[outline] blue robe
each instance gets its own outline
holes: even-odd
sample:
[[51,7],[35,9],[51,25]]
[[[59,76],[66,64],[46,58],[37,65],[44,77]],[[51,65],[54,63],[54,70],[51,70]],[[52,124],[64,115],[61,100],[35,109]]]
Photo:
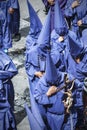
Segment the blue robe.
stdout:
[[[55,5],[51,6],[51,32],[54,28],[54,6]],[[63,14],[64,12],[64,10],[67,0],[58,0],[60,5],[60,9],[61,7]],[[49,9],[50,7],[49,2],[48,4],[47,0],[42,0],[45,5],[45,7]]]
[[9,0],[7,4],[7,11],[10,7],[14,9],[14,13],[12,14],[7,13],[7,17],[10,30],[12,34],[16,34],[19,33],[20,21],[20,9],[18,0]]
[[46,93],[48,90],[50,86],[46,83],[45,77],[43,76],[39,81],[36,87],[35,88],[34,96],[37,102],[45,107],[47,111],[47,117],[48,123],[50,126],[51,127],[50,130],[61,130],[64,119],[64,105],[62,101],[63,95],[65,95],[61,92],[58,93],[48,98],[46,95]]
[[[59,3],[62,10],[64,10],[65,5],[66,5],[67,0],[58,0]],[[45,6],[49,6],[49,2],[48,4],[47,0],[42,0]]]
[[67,72],[72,74],[75,78],[79,80],[81,84],[80,87],[81,88],[77,88],[76,93],[76,105],[78,116],[79,117],[78,120],[77,126],[83,125],[83,105],[82,94],[83,86],[84,78],[87,77],[87,51],[86,51],[81,61],[79,62],[81,63],[76,63],[72,57],[69,53],[68,53],[67,57],[68,56],[66,60],[67,66],[66,64],[67,68]]
[[[38,53],[37,48],[38,47],[36,47],[32,49],[27,53],[26,54],[25,68],[28,76],[29,82],[29,86],[32,94],[34,94],[34,91],[35,87],[37,84],[39,80],[39,79],[36,75],[35,77],[35,72],[40,71],[40,72],[44,72],[45,70],[45,65],[46,59],[45,58],[41,58]],[[40,112],[44,120],[45,120],[45,113],[46,111],[42,105],[38,105]]]
[[10,104],[13,109],[14,107],[14,90],[13,85],[11,79],[11,78],[17,74],[17,70],[11,59],[7,56],[9,55],[7,55],[2,51],[0,51],[0,80],[2,84],[1,83],[2,87],[7,87],[8,91],[8,101]]
[[16,124],[13,112],[11,109],[10,105],[7,100],[5,101],[4,99],[4,103],[0,98],[0,130],[18,130],[16,128]]
[[[51,53],[55,53],[53,54],[57,53],[59,53],[60,64],[59,65],[59,66],[56,67],[60,69],[58,70],[65,72],[65,60],[64,60],[66,56],[66,52],[70,49],[67,48],[69,48],[68,45],[68,40],[67,36],[68,35],[64,36],[64,41],[62,42],[58,42],[59,35],[57,34],[55,30],[53,30],[51,34]],[[57,57],[57,59],[58,59],[58,58]],[[56,62],[57,62],[57,61],[56,60]],[[58,54],[57,54],[57,55],[58,55]]]
[[11,78],[17,74],[17,70],[11,59],[10,59],[8,55],[7,55],[2,51],[0,49],[0,130],[6,130],[10,129],[12,130],[16,130],[16,125],[13,112],[14,106],[14,88],[12,83]]
[[[48,122],[50,126],[50,130],[66,130],[68,129],[66,128],[71,129],[70,118],[69,114],[68,117],[65,123],[65,120],[64,122],[65,110],[64,105],[62,101],[64,99],[64,95],[63,92],[61,92],[61,91],[57,93],[52,96],[48,97],[46,96],[46,92],[47,92],[50,86],[46,81],[46,79],[45,74],[39,81],[36,87],[35,88],[34,96],[36,101],[39,103],[37,104],[41,104],[46,108],[47,112],[47,116]],[[77,121],[77,114],[75,108],[75,106],[73,106],[71,111],[72,113],[73,123],[74,129]],[[62,79],[58,79],[59,83],[58,87],[60,87],[64,85],[63,80],[63,74],[61,78]],[[76,85],[78,88],[78,84],[76,81]],[[61,90],[63,91],[65,90]],[[75,98],[74,96],[73,98]]]
[[6,5],[7,5],[6,2],[0,2],[0,48],[4,50],[5,49],[10,49],[8,48],[12,47],[11,33],[9,29],[7,20],[6,19],[6,12],[7,14]]
[[65,10],[65,16],[70,19],[71,17],[71,23],[72,21],[71,28],[72,30],[77,33],[78,37],[80,35],[79,30],[80,29],[78,25],[77,24],[78,21],[81,20],[82,20],[82,25],[87,24],[87,0],[81,0],[80,5],[73,9],[72,9],[71,5],[74,0],[69,0],[66,5]]
[[27,52],[28,51],[33,48],[33,47],[37,45],[37,39],[38,41],[39,32],[36,36],[30,35],[29,34],[26,38],[26,54]]
[[45,62],[46,62],[45,58],[43,58],[41,59],[38,53],[37,48],[37,47],[34,48],[30,50],[30,51],[26,53],[26,60],[25,65],[26,71],[28,75],[28,77],[31,83],[29,84],[31,84],[30,88],[32,93],[34,92],[34,89],[39,79],[39,78],[35,76],[35,72],[39,71],[44,72],[45,70]]

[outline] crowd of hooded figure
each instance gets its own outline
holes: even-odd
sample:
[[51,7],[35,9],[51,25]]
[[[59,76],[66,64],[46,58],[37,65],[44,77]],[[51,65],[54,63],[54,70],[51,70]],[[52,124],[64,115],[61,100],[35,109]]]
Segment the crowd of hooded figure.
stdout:
[[[29,34],[26,38],[25,66],[26,72],[28,76],[29,82],[29,86],[30,100],[31,104],[30,109],[25,103],[26,112],[27,112],[31,130],[75,130],[85,130],[87,127],[87,102],[86,104],[87,98],[87,0],[42,0],[45,6],[46,17],[43,26],[37,14],[32,6],[28,0],[26,0],[27,2],[29,12],[30,22]],[[12,39],[19,40],[20,38],[19,28],[20,24],[20,12],[18,0],[1,0],[0,3],[0,130],[16,130],[16,124],[13,111],[14,111],[14,88],[11,80],[13,76],[15,76],[18,72],[13,62],[10,57],[6,54],[8,49],[12,46]]]
[[[30,21],[30,26],[29,33],[26,39],[26,55],[25,66],[29,81],[29,87],[31,106],[30,110],[26,104],[26,108],[30,124],[31,130],[36,130],[34,129],[43,130],[83,130],[87,129],[86,125],[87,117],[86,111],[87,109],[86,97],[87,95],[87,0],[43,0],[45,7],[46,19],[43,25],[40,20],[35,11],[28,0],[27,1],[29,11]],[[36,110],[40,110],[37,113]]]

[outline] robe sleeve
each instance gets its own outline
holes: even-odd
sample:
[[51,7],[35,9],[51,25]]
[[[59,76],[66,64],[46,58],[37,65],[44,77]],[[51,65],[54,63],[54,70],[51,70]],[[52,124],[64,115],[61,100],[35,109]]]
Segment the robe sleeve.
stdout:
[[38,83],[35,89],[34,93],[34,97],[36,101],[40,104],[45,105],[49,105],[54,103],[55,97],[53,101],[51,96],[50,98],[46,95],[46,91],[44,91],[41,89],[43,84],[39,83]]
[[8,65],[7,63],[4,68],[4,70],[0,70],[0,80],[9,79],[10,79],[17,74],[17,68],[16,70],[15,66],[11,60]]
[[35,68],[33,65],[32,65],[28,63],[27,62],[25,66],[26,70],[26,71],[31,81],[32,80],[33,80],[35,76],[35,74],[34,76],[35,72],[37,72],[36,66]]
[[0,54],[1,55],[0,58],[0,80],[3,80],[10,79],[18,73],[17,69],[16,69],[15,65],[11,59],[10,59],[8,55],[1,51]]

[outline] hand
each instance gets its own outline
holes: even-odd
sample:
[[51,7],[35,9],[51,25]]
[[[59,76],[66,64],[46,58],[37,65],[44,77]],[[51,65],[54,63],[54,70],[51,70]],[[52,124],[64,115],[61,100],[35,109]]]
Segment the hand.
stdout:
[[57,91],[57,87],[55,86],[51,86],[48,90],[46,94],[48,97],[56,93]]
[[48,2],[50,5],[54,5],[55,0],[48,0]]
[[81,26],[82,24],[82,20],[79,20],[77,23],[78,26]]
[[41,78],[43,75],[43,73],[39,71],[37,73],[36,71],[34,75],[39,78]]
[[74,8],[80,5],[80,4],[79,0],[75,0],[72,4],[71,7]]
[[10,7],[8,11],[10,13],[8,14],[13,14],[14,13],[14,9]]
[[59,43],[60,42],[64,41],[64,37],[62,36],[61,35],[58,39]]

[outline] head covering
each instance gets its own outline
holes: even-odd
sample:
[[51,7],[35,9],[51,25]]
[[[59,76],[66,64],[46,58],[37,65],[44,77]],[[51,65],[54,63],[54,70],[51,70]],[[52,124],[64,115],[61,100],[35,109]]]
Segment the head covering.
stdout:
[[84,48],[82,43],[81,42],[77,37],[75,33],[71,31],[70,30],[68,35],[69,37],[69,44],[70,52],[73,57],[74,58],[75,58],[83,53]]
[[42,118],[39,110],[34,98],[30,89],[30,94],[31,108],[32,112],[35,118],[39,125],[42,129],[43,130],[43,129],[46,130],[47,130]]
[[56,84],[58,80],[58,77],[57,70],[51,58],[50,53],[47,54],[46,65],[46,69],[45,74],[46,80],[49,84],[53,85],[57,85]]
[[87,29],[85,29],[82,31],[82,35],[81,40],[83,42],[84,46],[87,46]]
[[60,36],[65,36],[63,35],[67,34],[68,31],[66,22],[60,8],[59,3],[57,0],[55,2],[55,10],[54,23],[54,27],[56,31]]
[[26,113],[27,113],[30,126],[30,129],[32,130],[36,130],[34,129],[39,130],[43,130],[38,123],[34,117],[34,116],[31,111],[29,107],[28,108],[27,104],[25,104]]
[[47,51],[50,47],[50,35],[51,31],[50,20],[50,9],[49,12],[47,16],[44,24],[40,34],[38,38],[37,43],[39,44],[38,51],[39,55],[46,55]]
[[42,24],[40,20],[35,11],[28,0],[27,1],[27,3],[30,17],[30,24],[29,35],[31,35],[35,37],[39,34],[42,28]]

